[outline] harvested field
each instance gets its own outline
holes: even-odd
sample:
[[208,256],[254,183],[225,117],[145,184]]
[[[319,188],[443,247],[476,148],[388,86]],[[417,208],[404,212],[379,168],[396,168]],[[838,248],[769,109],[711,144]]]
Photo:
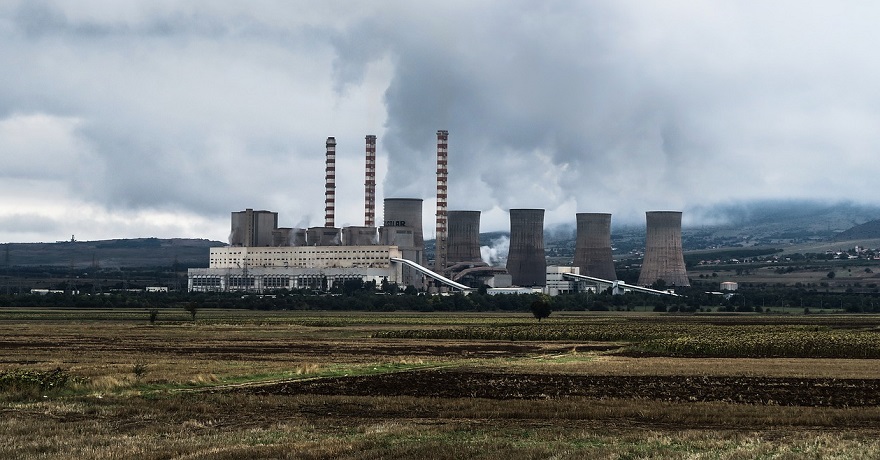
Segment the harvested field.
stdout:
[[[880,454],[880,366],[851,345],[877,346],[878,316],[851,316],[665,315],[569,313],[537,323],[525,314],[389,314],[220,311],[201,310],[197,321],[163,312],[168,321],[148,325],[143,311],[19,310],[9,314],[0,309],[0,458],[183,458],[206,459],[257,458],[694,458],[877,458]],[[835,351],[822,357],[804,356],[802,343],[820,343]],[[760,337],[772,337],[779,356],[768,356],[753,345]],[[701,351],[705,344],[719,343],[738,355],[726,358]],[[626,352],[651,345],[651,354]],[[682,353],[682,343],[699,353]]]
[[288,395],[311,394],[342,396],[411,396],[441,398],[534,399],[564,398],[577,396],[598,399],[629,399],[674,402],[722,402],[742,404],[825,407],[855,407],[880,405],[880,379],[827,379],[697,376],[589,376],[550,374],[527,374],[431,369],[377,375],[342,377],[276,384],[243,390],[255,394]]

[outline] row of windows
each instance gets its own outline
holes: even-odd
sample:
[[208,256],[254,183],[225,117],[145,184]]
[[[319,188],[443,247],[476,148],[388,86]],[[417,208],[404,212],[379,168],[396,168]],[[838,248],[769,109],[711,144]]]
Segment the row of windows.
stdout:
[[[352,254],[356,253],[367,254],[383,254],[387,255],[390,251],[386,250],[324,250],[320,251],[314,250],[305,250],[301,251],[297,251],[294,253],[287,251],[249,251],[248,254],[253,255],[276,254]],[[237,251],[235,252],[226,252],[227,255],[241,255],[242,251]],[[219,250],[216,254],[220,254]]]

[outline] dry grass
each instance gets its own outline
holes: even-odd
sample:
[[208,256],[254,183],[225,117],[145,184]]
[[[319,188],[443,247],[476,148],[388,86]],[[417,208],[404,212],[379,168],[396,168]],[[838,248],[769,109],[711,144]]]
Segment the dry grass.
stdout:
[[[492,366],[511,371],[535,373],[565,373],[589,375],[664,376],[686,375],[693,376],[740,376],[871,379],[878,378],[878,364],[876,360],[864,359],[819,359],[797,358],[695,358],[648,357],[638,358],[608,355],[600,353],[571,353],[552,355],[514,361],[506,360],[498,360]],[[480,363],[481,367],[486,367],[488,363]]]
[[[880,441],[875,436],[878,409],[863,411],[840,409],[775,408],[776,415],[768,416],[766,408],[718,404],[671,404],[573,399],[550,401],[436,400],[420,398],[329,397],[321,396],[265,397],[218,395],[180,395],[157,399],[129,398],[82,399],[15,404],[5,408],[0,427],[0,458],[186,458],[209,459],[254,458],[550,458],[730,458],[876,458],[880,453]],[[715,423],[719,412],[728,413],[729,426]]]

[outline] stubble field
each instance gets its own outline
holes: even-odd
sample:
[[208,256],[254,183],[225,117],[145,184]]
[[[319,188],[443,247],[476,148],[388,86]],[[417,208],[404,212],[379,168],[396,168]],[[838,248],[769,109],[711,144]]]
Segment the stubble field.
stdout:
[[524,314],[324,313],[202,310],[193,321],[185,311],[160,311],[156,324],[149,324],[147,312],[136,310],[95,311],[18,309],[0,311],[0,458],[191,458],[195,459],[284,458],[880,458],[880,371],[874,350],[880,349],[880,319],[872,316],[683,316],[636,314],[557,314],[539,323]]

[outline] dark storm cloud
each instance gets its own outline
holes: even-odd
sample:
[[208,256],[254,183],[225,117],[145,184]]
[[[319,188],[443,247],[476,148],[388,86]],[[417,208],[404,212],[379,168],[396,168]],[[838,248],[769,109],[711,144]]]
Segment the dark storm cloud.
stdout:
[[[787,2],[785,7],[747,2],[695,5],[594,2],[587,4],[527,2],[489,9],[482,4],[437,9],[392,21],[381,17],[360,28],[384,36],[394,62],[394,75],[385,97],[388,111],[386,142],[392,166],[386,184],[389,194],[431,196],[430,134],[437,128],[450,129],[450,204],[461,208],[558,207],[574,199],[578,210],[612,211],[621,216],[641,220],[646,209],[673,209],[766,197],[870,199],[861,185],[871,176],[865,169],[845,168],[845,174],[859,178],[849,186],[824,173],[843,159],[863,156],[878,145],[878,136],[846,127],[845,119],[877,119],[878,110],[866,109],[859,96],[876,97],[876,89],[864,79],[865,72],[877,76],[877,66],[863,62],[870,55],[862,34],[875,35],[860,4],[847,9],[819,3],[817,10]],[[350,50],[340,41],[340,59],[360,54],[360,46]]]
[[615,221],[641,222],[647,209],[682,209],[718,221],[713,209],[733,209],[752,200],[785,198],[876,202],[871,165],[879,148],[880,66],[872,56],[877,8],[861,3],[743,2],[368,2],[187,2],[95,1],[78,4],[44,0],[0,4],[0,58],[8,72],[0,72],[0,149],[9,165],[0,175],[6,182],[0,216],[20,215],[24,206],[43,209],[44,215],[83,208],[78,214],[101,217],[103,233],[129,231],[131,221],[158,234],[185,231],[221,239],[228,231],[228,211],[254,207],[280,211],[282,225],[318,225],[323,212],[323,146],[326,136],[338,137],[338,223],[358,224],[362,216],[363,135],[378,134],[383,195],[425,198],[425,216],[433,212],[435,132],[449,129],[451,208],[484,210],[484,230],[506,228],[504,209],[518,207],[546,207],[548,224],[573,223],[575,211],[613,212]]

